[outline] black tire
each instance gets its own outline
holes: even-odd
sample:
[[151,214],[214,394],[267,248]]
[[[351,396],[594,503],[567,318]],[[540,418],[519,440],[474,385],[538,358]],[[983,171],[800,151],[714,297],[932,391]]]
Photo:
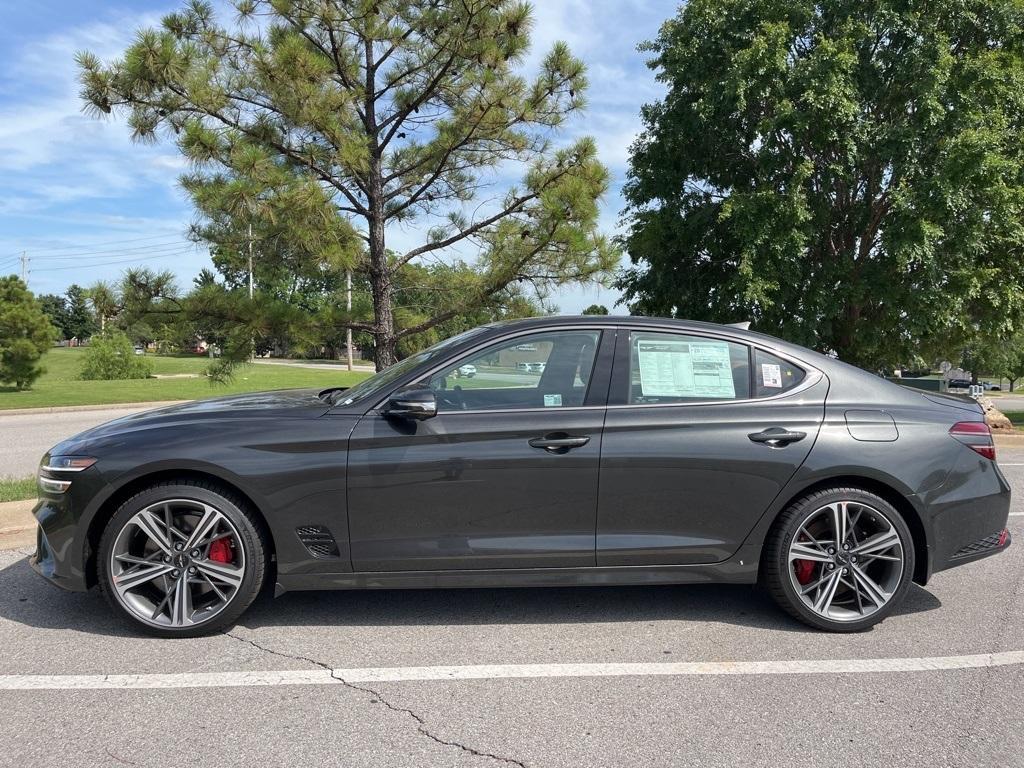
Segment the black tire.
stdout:
[[[796,501],[785,510],[774,523],[765,544],[761,565],[761,581],[781,608],[798,620],[817,629],[835,632],[857,632],[865,630],[881,621],[896,610],[905,597],[912,581],[915,563],[915,552],[911,533],[904,519],[890,503],[876,494],[854,487],[834,487],[814,492]],[[828,505],[843,501],[866,505],[882,515],[899,537],[902,553],[902,566],[898,582],[886,603],[862,619],[834,620],[822,615],[806,604],[797,591],[796,576],[791,571],[789,556],[790,548],[803,525]]]
[[[189,479],[157,483],[136,494],[121,505],[106,525],[100,541],[97,557],[98,582],[102,593],[116,613],[135,629],[157,637],[198,637],[214,633],[232,625],[253,602],[261,590],[267,574],[268,548],[259,519],[243,500],[229,490],[210,483]],[[119,534],[135,515],[153,504],[171,500],[190,500],[215,507],[230,523],[238,534],[231,540],[244,551],[244,574],[239,585],[224,607],[210,619],[182,627],[154,625],[143,620],[122,603],[114,587],[111,570],[112,551]]]

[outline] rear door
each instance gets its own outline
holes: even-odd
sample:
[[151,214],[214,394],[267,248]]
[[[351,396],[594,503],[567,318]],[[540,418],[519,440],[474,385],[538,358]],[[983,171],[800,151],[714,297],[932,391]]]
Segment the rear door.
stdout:
[[355,571],[390,571],[594,566],[595,562],[598,467],[614,337],[600,328],[570,328],[523,334],[500,341],[446,364],[413,386],[435,390],[438,415],[420,422],[391,420],[375,409],[362,418],[349,440],[348,491],[352,564]]
[[827,380],[818,372],[782,356],[722,337],[624,328],[619,333],[611,391],[602,444],[597,541],[597,565],[635,565],[705,563],[723,560],[733,554],[768,506],[806,458],[814,442],[823,417]]

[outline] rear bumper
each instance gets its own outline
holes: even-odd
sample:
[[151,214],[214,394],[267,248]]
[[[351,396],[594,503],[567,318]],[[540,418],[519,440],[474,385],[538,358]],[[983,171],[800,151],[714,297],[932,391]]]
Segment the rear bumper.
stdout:
[[929,575],[1000,553],[1010,546],[1011,540],[1007,527],[1011,501],[1010,487],[995,463],[966,451],[943,485],[922,499],[925,507],[930,513],[929,528]]

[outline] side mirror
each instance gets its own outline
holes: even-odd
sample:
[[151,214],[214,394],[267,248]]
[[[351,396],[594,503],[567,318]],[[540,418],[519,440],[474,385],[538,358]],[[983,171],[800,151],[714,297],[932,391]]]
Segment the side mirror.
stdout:
[[437,416],[437,402],[433,390],[426,389],[424,390],[406,390],[395,393],[389,399],[383,411],[383,415],[390,418],[395,418],[419,420],[424,420]]

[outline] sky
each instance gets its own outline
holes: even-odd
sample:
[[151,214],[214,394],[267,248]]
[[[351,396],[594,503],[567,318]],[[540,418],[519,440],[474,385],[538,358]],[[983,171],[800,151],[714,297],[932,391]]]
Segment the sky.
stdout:
[[[0,29],[0,274],[21,274],[23,252],[27,259],[29,287],[37,294],[63,293],[70,284],[116,279],[126,267],[135,265],[174,271],[182,288],[210,261],[205,250],[190,243],[184,236],[195,215],[177,180],[187,167],[172,142],[134,143],[123,120],[94,118],[82,112],[74,53],[86,49],[109,61],[122,53],[139,29],[157,24],[163,14],[180,7],[184,2],[125,0],[90,2],[83,0],[0,0],[0,11],[6,23]],[[587,112],[566,126],[565,141],[580,135],[593,136],[614,180],[602,206],[601,231],[616,234],[623,203],[620,193],[627,166],[628,148],[638,130],[641,104],[656,100],[662,91],[636,45],[655,36],[661,23],[677,9],[672,0],[534,0],[533,48],[526,67],[533,66],[555,41],[562,40],[587,64],[590,83]],[[576,313],[592,303],[603,303],[617,313],[625,313],[616,291],[595,286],[564,288],[550,298],[562,313]],[[411,241],[423,235],[414,223],[411,230],[388,232],[392,242]]]

